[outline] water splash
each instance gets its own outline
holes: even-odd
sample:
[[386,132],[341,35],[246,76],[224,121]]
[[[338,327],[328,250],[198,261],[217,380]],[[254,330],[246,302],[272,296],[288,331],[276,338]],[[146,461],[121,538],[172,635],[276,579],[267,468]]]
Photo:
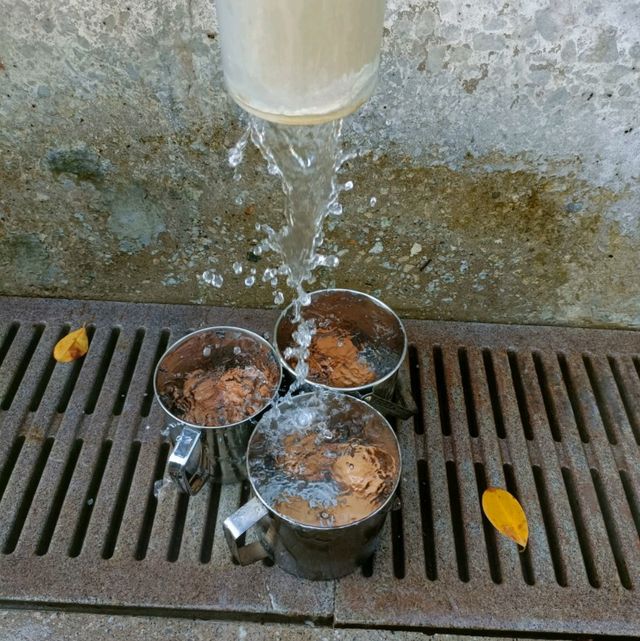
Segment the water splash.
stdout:
[[[236,171],[243,158],[249,139],[255,144],[266,161],[269,174],[279,178],[285,198],[283,224],[278,229],[258,222],[255,230],[265,235],[252,249],[253,256],[259,257],[268,252],[277,254],[278,266],[266,268],[261,281],[270,283],[274,290],[274,304],[279,305],[284,302],[284,294],[278,288],[280,276],[294,292],[294,322],[300,323],[294,335],[295,345],[289,354],[297,360],[296,377],[292,390],[298,389],[308,374],[308,349],[315,330],[313,324],[300,322],[302,307],[309,304],[310,298],[304,287],[315,282],[317,268],[336,268],[340,262],[337,256],[321,252],[324,241],[324,222],[327,216],[336,217],[342,215],[342,207],[338,201],[341,192],[353,189],[353,180],[338,184],[338,173],[343,163],[353,158],[355,154],[344,154],[341,142],[342,120],[311,126],[290,126],[272,123],[250,115],[247,129],[229,154],[229,163]],[[256,283],[255,269],[243,281],[248,288]],[[236,269],[237,262],[233,268],[237,275],[242,271]]]
[[[305,285],[315,282],[314,271],[319,267],[332,267],[337,265],[337,258],[320,252],[324,241],[323,222],[328,215],[339,216],[343,211],[337,200],[341,191],[354,188],[351,180],[340,186],[337,179],[338,172],[344,161],[352,157],[343,154],[341,142],[342,120],[311,126],[291,126],[281,125],[250,117],[248,128],[229,154],[229,162],[235,169],[241,162],[249,137],[266,160],[268,172],[280,179],[285,197],[284,223],[279,229],[260,223],[255,227],[266,236],[251,250],[257,257],[268,251],[276,252],[279,262],[277,273],[286,278],[286,284],[295,291],[298,299],[303,295]],[[275,274],[270,271],[262,280],[272,282]]]
[[202,279],[204,282],[217,288],[222,288],[224,281],[223,276],[213,270],[207,270],[202,273]]
[[348,524],[365,517],[384,503],[394,490],[400,466],[399,452],[391,430],[384,420],[362,404],[345,396],[320,391],[284,401],[277,409],[267,412],[256,429],[248,457],[250,474],[262,499],[275,510],[301,523],[323,527]]

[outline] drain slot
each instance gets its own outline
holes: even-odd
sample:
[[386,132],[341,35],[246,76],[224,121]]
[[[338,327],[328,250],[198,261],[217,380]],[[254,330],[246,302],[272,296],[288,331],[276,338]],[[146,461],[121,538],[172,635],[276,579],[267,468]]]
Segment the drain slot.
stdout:
[[451,436],[451,428],[449,408],[447,395],[447,391],[445,371],[442,349],[438,346],[433,348],[433,357],[437,391],[441,429],[444,436]]
[[590,443],[590,438],[589,433],[586,426],[582,410],[579,401],[579,393],[574,383],[565,355],[560,352],[557,356],[565,386],[567,391],[567,395],[569,399],[580,437],[583,443]]
[[402,511],[402,498],[400,488],[398,488],[397,495],[400,502],[400,508],[391,511],[391,525],[392,547],[393,566],[394,576],[398,579],[403,579],[406,573],[405,562],[404,533],[404,529]]
[[615,423],[608,409],[608,406],[599,382],[596,375],[594,366],[591,360],[587,355],[583,355],[583,361],[595,398],[598,409],[609,443],[615,445],[619,442],[616,433]]
[[371,578],[373,576],[375,559],[375,554],[372,554],[363,564],[361,569],[361,573],[363,577],[367,578]]
[[620,372],[618,364],[614,358],[610,356],[607,359],[616,383],[625,411],[637,445],[640,445],[640,419],[637,420],[631,408],[631,403],[630,396]]
[[25,441],[25,437],[21,435],[14,440],[0,475],[0,501],[2,501],[3,496],[10,479]]
[[532,353],[535,368],[539,386],[541,391],[546,414],[553,439],[557,442],[561,442],[562,440],[560,425],[550,389],[548,379],[544,367],[541,355],[538,351]]
[[567,587],[567,574],[561,551],[557,533],[558,529],[552,510],[551,505],[542,469],[538,466],[533,466],[532,470],[542,513],[543,520],[551,555],[551,558],[557,583],[563,587]]
[[101,447],[96,467],[84,500],[83,505],[68,553],[71,558],[77,557],[81,552],[89,525],[94,506],[108,461],[112,446],[112,440],[106,440]]
[[446,461],[446,467],[447,481],[454,539],[456,556],[458,571],[458,575],[461,581],[466,582],[470,581],[464,529],[464,522],[462,514],[462,507],[460,497],[460,491],[457,473],[455,463],[451,461]]
[[534,436],[531,424],[531,420],[528,407],[523,383],[517,356],[513,351],[508,351],[508,360],[511,372],[511,376],[521,420],[522,425],[526,439],[530,441],[534,440]]
[[414,416],[414,427],[415,433],[420,435],[424,434],[424,421],[422,397],[421,366],[418,351],[414,345],[410,345],[408,351],[409,369],[412,395],[416,406],[416,413]]
[[629,590],[633,588],[626,564],[616,525],[615,516],[613,513],[598,471],[592,468],[591,475],[602,514],[610,545],[620,580],[623,587]]
[[166,350],[168,346],[171,334],[169,330],[163,329],[160,334],[160,338],[156,350],[153,361],[153,365],[150,372],[144,397],[141,406],[141,417],[148,417],[150,413],[154,398],[153,377],[156,367],[160,359]]
[[[46,367],[42,374],[35,391],[29,407],[29,411],[34,412],[38,410],[41,401],[49,382],[55,368],[56,362],[51,353],[48,359]],[[65,325],[56,339],[56,343],[64,337],[68,333],[70,328],[69,325]]]
[[426,576],[431,581],[437,580],[437,562],[435,544],[435,534],[433,518],[433,512],[428,463],[424,460],[418,460],[417,464],[418,484],[419,490],[423,545],[426,570]]
[[146,332],[142,327],[136,331],[134,339],[126,365],[124,374],[117,394],[112,414],[115,416],[120,416],[124,407],[129,389],[140,353]]
[[120,328],[115,327],[111,331],[109,339],[102,356],[98,370],[97,370],[93,384],[85,406],[85,414],[89,415],[93,414],[109,368],[120,334]]
[[[496,538],[496,531],[486,518],[483,518],[483,527],[490,572],[493,583],[498,584],[502,583],[502,578],[499,555],[498,554]],[[487,488],[485,469],[481,463],[476,463],[474,466],[478,492],[480,499]]]
[[45,555],[48,551],[51,540],[55,531],[65,498],[82,449],[83,443],[82,439],[77,439],[74,443],[68,456],[61,479],[56,492],[41,535],[36,550],[36,554],[40,556]]
[[568,468],[562,467],[562,474],[579,543],[587,577],[591,586],[595,588],[599,588],[601,584],[594,560],[591,543],[588,538],[586,527],[572,473]]
[[151,536],[157,508],[158,500],[154,492],[154,487],[156,482],[162,480],[166,463],[169,455],[170,447],[169,443],[162,443],[159,449],[151,482],[140,534],[136,548],[135,559],[141,561],[145,559]]
[[189,495],[181,493],[178,497],[178,503],[171,537],[167,554],[167,560],[170,562],[174,562],[178,560],[180,552],[181,545],[185,524],[189,502]]
[[211,561],[214,540],[215,528],[220,500],[221,490],[221,485],[215,484],[210,487],[210,493],[209,502],[203,534],[200,557],[201,562],[205,564]]
[[27,370],[45,329],[45,324],[34,325],[33,335],[22,358],[19,363],[9,386],[6,392],[0,408],[5,411],[10,409],[16,394]]
[[21,501],[15,518],[5,544],[3,551],[4,554],[10,554],[14,552],[18,542],[35,494],[54,443],[54,438],[50,437],[43,442],[39,454]]
[[501,439],[506,439],[506,432],[502,412],[501,403],[497,386],[496,379],[495,370],[491,351],[487,349],[483,349],[482,354],[484,369],[490,396],[492,410],[497,436]]
[[[59,414],[66,412],[82,368],[87,358],[82,358],[73,362],[58,403],[57,410]],[[95,333],[95,325],[88,325],[85,327],[90,345]]]
[[472,438],[478,438],[479,432],[475,406],[473,399],[473,390],[467,352],[463,347],[458,350],[458,357],[463,391],[465,402],[467,421],[469,429],[469,433]]
[[[519,555],[523,579],[527,585],[535,585],[535,576],[529,546],[525,550],[520,552]],[[515,475],[513,470],[513,466],[509,464],[504,464],[503,469],[507,490],[515,497],[519,500],[519,495]]]
[[7,354],[15,338],[20,327],[20,324],[16,322],[11,323],[5,336],[0,346],[0,366],[2,365]]
[[135,472],[141,447],[140,441],[134,441],[131,446],[125,469],[118,492],[116,502],[104,545],[102,553],[102,559],[110,559],[113,555],[115,548],[132,482]]
[[619,473],[627,501],[634,521],[635,527],[640,539],[640,502],[637,497],[628,473],[624,470],[619,470]]

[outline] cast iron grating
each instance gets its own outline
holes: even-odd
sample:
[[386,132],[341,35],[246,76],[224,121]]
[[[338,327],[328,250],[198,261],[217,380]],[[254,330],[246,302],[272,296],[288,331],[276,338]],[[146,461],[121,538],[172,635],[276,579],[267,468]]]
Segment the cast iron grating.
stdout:
[[[411,343],[405,377],[419,407],[415,419],[396,424],[405,462],[400,509],[390,515],[379,551],[359,572],[335,584],[302,582],[265,563],[243,568],[231,564],[221,532],[221,521],[247,498],[247,486],[210,487],[193,499],[168,490],[155,497],[153,487],[162,476],[170,448],[162,436],[163,415],[152,399],[152,370],[169,343],[194,327],[235,323],[264,333],[273,326],[274,313],[193,307],[15,299],[0,300],[0,600],[4,604],[194,614],[200,616],[319,621],[338,625],[591,634],[640,635],[640,334],[635,332],[515,327],[409,321],[407,327]],[[480,496],[487,486],[505,486],[521,500],[530,519],[531,543],[521,555],[482,518]],[[83,322],[91,335],[91,348],[86,358],[67,365],[56,364],[50,356],[56,340]]]

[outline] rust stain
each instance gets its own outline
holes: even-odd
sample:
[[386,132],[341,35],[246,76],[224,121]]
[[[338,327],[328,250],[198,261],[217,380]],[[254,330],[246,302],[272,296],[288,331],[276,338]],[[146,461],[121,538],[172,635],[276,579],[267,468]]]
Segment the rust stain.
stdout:
[[36,426],[31,426],[24,432],[25,441],[26,443],[39,444],[43,443],[45,441],[46,433],[44,429],[40,427]]

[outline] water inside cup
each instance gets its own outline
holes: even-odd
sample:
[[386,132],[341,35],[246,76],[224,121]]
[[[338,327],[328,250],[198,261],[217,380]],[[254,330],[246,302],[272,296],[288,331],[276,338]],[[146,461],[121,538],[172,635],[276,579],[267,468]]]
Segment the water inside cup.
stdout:
[[384,418],[364,403],[350,397],[324,391],[300,395],[268,412],[262,417],[250,442],[248,457],[249,473],[255,490],[270,508],[296,523],[325,528],[348,525],[366,518],[383,506],[396,489],[400,471],[400,453],[394,433]]

